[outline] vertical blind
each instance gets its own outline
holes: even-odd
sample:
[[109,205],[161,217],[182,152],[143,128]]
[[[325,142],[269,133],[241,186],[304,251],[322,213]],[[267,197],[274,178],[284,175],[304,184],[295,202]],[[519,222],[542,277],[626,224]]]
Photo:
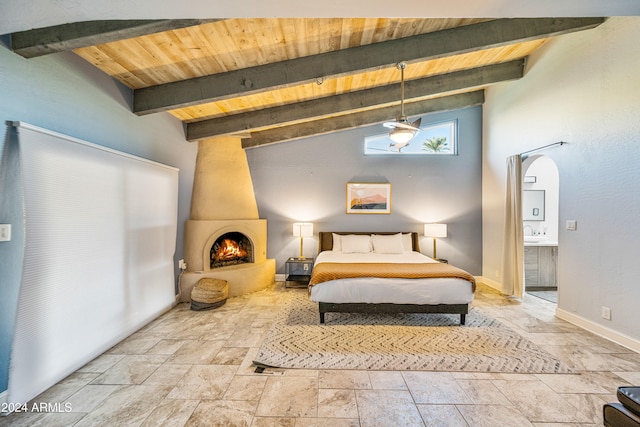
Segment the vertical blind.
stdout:
[[13,123],[17,128],[22,172],[25,221],[25,253],[9,373],[9,400],[14,403],[27,401],[79,368],[172,306],[175,300],[173,258],[176,239],[178,187],[178,170],[170,167],[22,123]]

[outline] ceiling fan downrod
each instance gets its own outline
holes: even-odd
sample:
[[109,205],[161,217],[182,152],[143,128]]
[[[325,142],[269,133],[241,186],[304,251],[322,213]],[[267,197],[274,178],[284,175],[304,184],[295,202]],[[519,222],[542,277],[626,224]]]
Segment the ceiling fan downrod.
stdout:
[[397,62],[396,66],[401,72],[401,80],[400,84],[401,90],[401,113],[400,120],[406,120],[404,110],[404,71],[407,65],[406,62],[403,61],[398,63]]

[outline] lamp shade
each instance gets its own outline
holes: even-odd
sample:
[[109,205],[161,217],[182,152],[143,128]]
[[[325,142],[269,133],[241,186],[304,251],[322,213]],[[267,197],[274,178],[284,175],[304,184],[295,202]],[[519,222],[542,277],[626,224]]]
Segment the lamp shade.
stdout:
[[429,224],[424,224],[424,235],[428,237],[433,237],[442,238],[447,236],[447,224],[431,223]]
[[313,235],[313,223],[310,223],[300,222],[298,223],[294,223],[293,226],[293,236],[298,237],[312,237]]

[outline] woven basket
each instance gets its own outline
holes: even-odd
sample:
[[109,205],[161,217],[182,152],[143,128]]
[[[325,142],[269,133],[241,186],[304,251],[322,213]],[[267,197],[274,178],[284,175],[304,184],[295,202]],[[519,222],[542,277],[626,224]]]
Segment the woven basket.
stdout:
[[198,281],[191,293],[191,309],[196,311],[212,309],[219,307],[225,303],[228,296],[228,283],[224,280],[209,278],[203,278]]

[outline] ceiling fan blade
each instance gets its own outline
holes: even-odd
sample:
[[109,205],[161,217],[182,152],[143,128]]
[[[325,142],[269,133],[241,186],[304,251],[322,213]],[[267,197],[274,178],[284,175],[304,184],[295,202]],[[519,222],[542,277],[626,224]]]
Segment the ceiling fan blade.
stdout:
[[384,127],[392,129],[399,128],[409,129],[418,131],[421,122],[421,118],[418,118],[418,119],[411,123],[410,123],[406,120],[400,120],[393,122],[388,122],[382,123]]

